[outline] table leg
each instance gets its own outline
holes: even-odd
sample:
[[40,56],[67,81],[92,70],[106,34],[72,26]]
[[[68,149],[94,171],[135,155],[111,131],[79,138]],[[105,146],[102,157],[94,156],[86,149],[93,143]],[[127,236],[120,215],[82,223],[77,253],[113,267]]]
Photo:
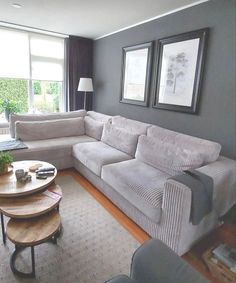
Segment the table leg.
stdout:
[[34,248],[35,247],[31,246],[31,253],[32,271],[28,273],[27,273],[19,271],[15,266],[15,261],[18,254],[21,251],[27,247],[22,247],[15,245],[15,250],[11,256],[10,261],[10,266],[13,273],[21,277],[26,278],[35,278],[35,263]]
[[34,278],[35,276],[35,259],[34,250],[34,246],[31,246],[31,253],[32,267],[32,274]]
[[5,232],[4,219],[2,211],[1,213],[1,222],[2,236],[3,242],[5,245],[6,241],[6,236]]

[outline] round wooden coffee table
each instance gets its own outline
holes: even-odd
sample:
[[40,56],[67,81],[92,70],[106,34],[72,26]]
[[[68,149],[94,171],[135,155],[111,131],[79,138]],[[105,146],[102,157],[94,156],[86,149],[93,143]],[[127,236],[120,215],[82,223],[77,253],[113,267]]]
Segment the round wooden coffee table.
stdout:
[[[40,161],[33,161],[29,160],[31,161],[20,161],[14,162],[12,163],[13,167],[13,171],[0,177],[0,198],[20,196],[31,194],[36,192],[42,190],[51,184],[54,180],[57,174],[57,171],[55,167],[51,164],[46,162]],[[43,167],[54,167],[55,171],[53,176],[49,176],[48,178],[44,180],[40,179],[36,179],[36,173],[32,172],[29,172],[32,178],[31,182],[23,183],[17,182],[15,175],[15,170],[18,169],[23,169],[29,171],[29,167],[35,164],[42,164]]]
[[[24,277],[35,277],[34,246],[53,238],[56,244],[56,234],[60,229],[59,204],[63,195],[60,187],[53,182],[57,174],[57,170],[54,166],[46,162],[40,161],[21,161],[13,163],[13,172],[0,177],[0,210],[3,242],[6,243],[6,234],[11,242],[12,241],[15,245],[15,250],[11,257],[10,263],[12,271],[18,275]],[[43,167],[54,167],[55,169],[53,176],[49,176],[46,180],[40,179],[36,179],[36,173],[30,171],[29,173],[32,177],[31,181],[23,184],[17,181],[15,175],[15,169],[23,169],[29,172],[29,168],[36,164],[42,164]],[[15,267],[15,259],[20,250],[25,247],[31,247],[32,268],[32,272],[28,273],[19,272]],[[4,220],[3,215],[10,217],[5,234]]]
[[[10,219],[7,225],[6,233],[11,242],[15,243],[15,250],[12,255],[10,261],[10,265],[12,272],[20,276],[27,277],[35,277],[35,268],[34,247],[51,239],[56,243],[56,234],[60,231],[61,222],[59,213],[55,209],[48,213],[34,218],[26,219]],[[15,265],[15,261],[18,253],[25,247],[30,247],[31,249],[32,271],[29,273],[25,273],[20,271],[16,269]]]
[[22,219],[35,217],[46,213],[50,211],[55,208],[58,208],[62,197],[62,191],[59,185],[53,183],[43,192],[38,192],[34,194],[21,197],[5,198],[0,198],[0,211],[6,216],[13,218],[20,218]]

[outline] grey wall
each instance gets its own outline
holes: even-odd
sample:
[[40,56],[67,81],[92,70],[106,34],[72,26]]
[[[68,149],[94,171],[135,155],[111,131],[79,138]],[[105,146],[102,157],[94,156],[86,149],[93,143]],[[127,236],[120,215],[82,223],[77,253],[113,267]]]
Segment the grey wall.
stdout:
[[[94,80],[95,84],[94,101],[93,110],[113,115],[119,114],[126,117],[155,124],[184,133],[216,141],[220,143],[223,148],[222,153],[226,156],[236,159],[236,89],[235,85],[236,71],[236,50],[235,46],[236,38],[236,30],[235,26],[236,20],[236,0],[213,0],[158,19],[154,21],[120,32],[102,39],[95,41],[94,52]],[[210,31],[204,71],[200,103],[200,107],[198,115],[194,115],[158,109],[153,109],[150,102],[149,108],[119,103],[121,89],[122,47],[133,45],[177,34],[202,28],[209,27]],[[153,95],[153,85],[149,95]]]

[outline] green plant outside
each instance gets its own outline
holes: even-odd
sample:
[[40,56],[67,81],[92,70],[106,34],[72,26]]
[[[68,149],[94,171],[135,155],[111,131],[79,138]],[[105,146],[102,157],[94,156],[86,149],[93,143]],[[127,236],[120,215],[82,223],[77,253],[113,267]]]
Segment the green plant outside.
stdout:
[[59,82],[51,82],[39,81],[35,81],[33,82],[34,94],[36,95],[34,99],[34,107],[41,112],[58,112],[59,110],[59,104],[60,94],[62,90],[61,87],[61,83]]
[[[6,101],[4,100],[15,101],[17,104],[18,110],[20,110],[16,112],[27,112],[28,110],[28,82],[27,80],[19,79],[0,79],[0,101]],[[1,108],[1,112],[3,111]]]
[[0,152],[0,173],[3,173],[5,169],[5,167],[9,165],[13,162],[13,158],[9,152]]
[[42,93],[40,81],[34,81],[33,83],[34,95],[41,95]]
[[[0,81],[0,104],[4,104],[4,101],[8,101],[15,105],[15,106],[11,108],[10,112],[18,112],[23,113],[28,112],[28,81],[21,79],[6,79],[2,78]],[[42,112],[55,112],[59,111],[59,102],[61,90],[61,83],[57,82],[49,82],[33,81],[33,89],[35,97],[34,102],[35,109],[36,109]],[[41,97],[49,94],[53,98],[48,102],[46,97]],[[0,113],[5,111],[5,107],[0,105]],[[45,93],[43,95],[43,89]]]
[[18,104],[17,102],[13,100],[8,100],[6,99],[2,101],[0,99],[0,112],[6,111],[10,113],[16,113],[20,111],[19,106],[18,108]]

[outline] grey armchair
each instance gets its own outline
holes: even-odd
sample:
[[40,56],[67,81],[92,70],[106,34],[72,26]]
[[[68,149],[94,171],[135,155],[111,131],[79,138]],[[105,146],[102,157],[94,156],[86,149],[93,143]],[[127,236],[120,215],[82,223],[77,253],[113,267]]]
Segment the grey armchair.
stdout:
[[108,283],[208,283],[210,282],[200,274],[162,242],[156,239],[151,239],[145,243],[135,251],[132,259],[130,277],[124,275],[120,275],[106,282]]

